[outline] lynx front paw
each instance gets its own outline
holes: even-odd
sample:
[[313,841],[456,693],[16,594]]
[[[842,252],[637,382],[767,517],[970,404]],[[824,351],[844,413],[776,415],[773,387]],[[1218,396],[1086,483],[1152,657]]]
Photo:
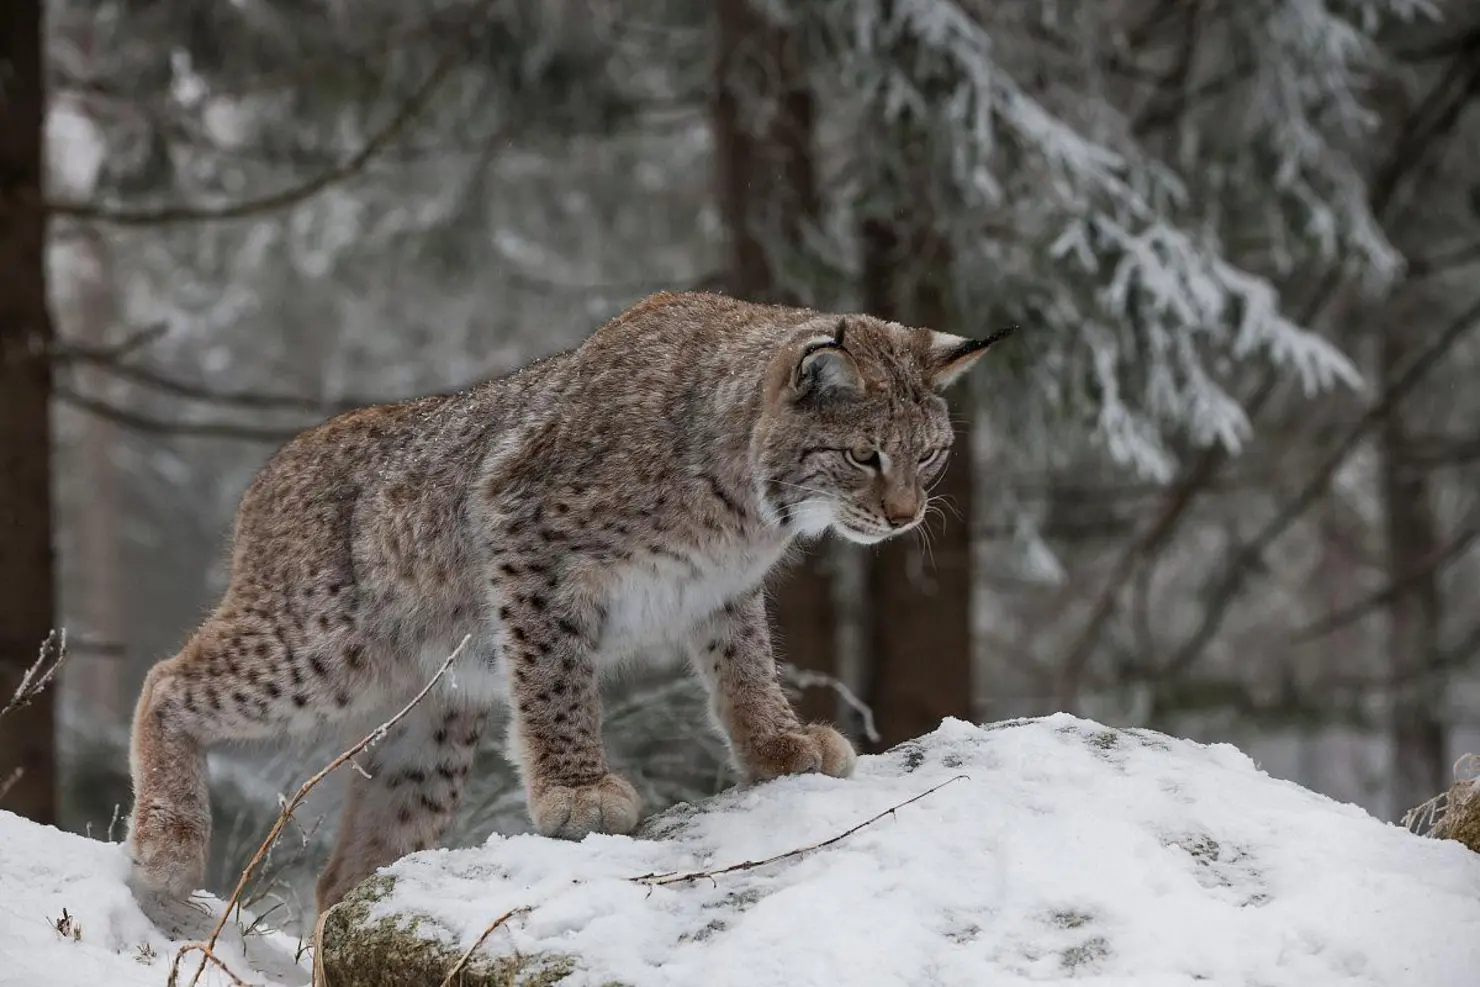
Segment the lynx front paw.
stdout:
[[746,763],[752,781],[765,781],[784,775],[820,772],[833,777],[848,777],[853,773],[857,758],[851,743],[836,730],[823,724],[812,724],[796,732],[775,735],[747,752]]
[[136,810],[129,830],[127,848],[132,864],[130,882],[136,889],[176,899],[185,899],[203,883],[209,839],[209,826],[157,807]]
[[635,829],[640,817],[641,801],[632,785],[620,776],[608,773],[596,783],[574,787],[556,785],[543,788],[531,796],[530,809],[532,820],[541,835],[564,839],[579,840],[589,833],[626,834]]

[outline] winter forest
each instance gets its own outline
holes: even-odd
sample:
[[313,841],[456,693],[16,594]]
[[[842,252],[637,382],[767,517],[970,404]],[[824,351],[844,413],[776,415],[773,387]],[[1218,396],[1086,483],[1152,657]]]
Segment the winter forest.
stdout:
[[[1480,748],[1480,113],[1480,5],[1459,0],[715,0],[221,0],[8,0],[0,6],[0,705],[16,691],[50,631],[65,629],[65,657],[55,683],[0,719],[0,809],[98,839],[117,840],[130,803],[127,730],[146,671],[176,651],[223,592],[234,511],[251,476],[288,437],[347,408],[467,387],[568,347],[650,292],[689,289],[881,317],[973,337],[1017,327],[951,395],[958,445],[927,532],[866,549],[829,537],[774,580],[770,610],[786,685],[804,715],[836,723],[863,752],[881,753],[955,718],[979,724],[1058,713],[1240,748],[1264,770],[1391,822],[1452,785],[1456,759]],[[654,811],[734,785],[700,685],[679,666],[606,683],[606,747]],[[291,791],[344,747],[326,739],[225,748],[211,754],[215,829],[206,887],[225,897]],[[252,904],[288,927],[312,914],[312,880],[328,853],[340,791],[333,779],[310,795]],[[490,729],[447,846],[530,830],[517,778]]]

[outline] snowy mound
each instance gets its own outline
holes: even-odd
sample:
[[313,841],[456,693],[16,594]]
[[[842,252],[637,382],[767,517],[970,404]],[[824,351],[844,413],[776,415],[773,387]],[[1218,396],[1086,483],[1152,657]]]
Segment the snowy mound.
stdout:
[[[862,758],[855,779],[790,778],[671,810],[649,821],[640,838],[590,837],[578,845],[530,836],[495,837],[482,849],[419,853],[380,873],[329,914],[324,927],[324,972],[332,987],[439,985],[467,949],[483,938],[454,983],[505,987],[946,985],[1082,982],[1120,985],[1445,987],[1480,984],[1480,857],[1456,843],[1423,839],[1286,782],[1271,780],[1232,747],[1202,746],[1145,731],[1116,731],[1063,715],[982,728],[955,721],[886,755]],[[0,812],[0,987],[164,986],[177,946],[207,935],[222,905],[205,894],[164,914],[142,911],[125,886],[126,863],[121,846],[77,837]],[[217,953],[247,983],[276,987],[308,984],[311,960],[297,939],[233,915]],[[230,983],[220,971],[208,970],[202,984]]]
[[881,756],[863,758],[854,779],[789,778],[663,813],[634,838],[592,836],[577,845],[529,836],[495,837],[482,849],[417,853],[371,879],[329,915],[324,931],[325,971],[334,987],[438,984],[461,955],[486,935],[460,973],[465,984],[792,987],[852,985],[999,985],[1069,981],[1125,985],[1471,987],[1480,981],[1480,857],[1456,843],[1422,839],[1290,783],[1270,779],[1233,747],[1197,745],[1146,731],[1117,731],[1063,715],[981,728],[958,721]]
[[[0,987],[164,987],[179,945],[207,938],[221,912],[222,901],[203,893],[183,904],[151,907],[147,916],[124,883],[129,867],[122,846],[73,835],[0,811]],[[245,909],[226,924],[215,953],[247,982],[270,987],[308,984],[311,962],[296,937],[275,932]],[[230,985],[231,978],[213,967],[199,980],[202,985]],[[183,983],[189,983],[199,959],[182,962]]]

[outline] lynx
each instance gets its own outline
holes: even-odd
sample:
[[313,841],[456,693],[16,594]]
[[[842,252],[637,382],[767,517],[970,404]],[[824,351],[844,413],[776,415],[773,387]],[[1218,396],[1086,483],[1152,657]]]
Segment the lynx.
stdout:
[[304,432],[275,453],[245,490],[236,518],[228,589],[180,652],[150,669],[137,704],[130,743],[134,801],[127,834],[136,888],[178,898],[202,880],[210,829],[205,751],[223,741],[304,734],[327,725],[373,723],[414,696],[464,637],[470,637],[451,673],[351,773],[336,844],[317,885],[318,907],[327,908],[374,870],[436,841],[457,804],[490,709],[508,703],[510,742],[535,830],[553,838],[631,832],[639,821],[640,801],[631,783],[610,771],[601,741],[600,673],[661,646],[684,648],[704,685],[740,777],[750,783],[808,771],[846,778],[856,763],[850,743],[830,725],[801,723],[779,685],[765,613],[762,582],[796,542],[828,531],[866,545],[916,528],[953,442],[943,390],[1004,334],[978,341],[866,317],[752,304],[709,293],[660,293],[618,315],[576,348],[465,391],[351,411]]

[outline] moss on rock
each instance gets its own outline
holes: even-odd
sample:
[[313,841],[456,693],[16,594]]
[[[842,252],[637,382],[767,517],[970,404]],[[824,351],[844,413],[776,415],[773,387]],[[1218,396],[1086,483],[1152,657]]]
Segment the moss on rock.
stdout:
[[[406,912],[371,919],[373,906],[391,893],[395,882],[392,876],[381,874],[367,879],[328,912],[323,922],[320,959],[326,981],[334,987],[439,987],[463,952],[452,944],[451,935],[430,917]],[[566,980],[576,967],[570,956],[543,954],[499,954],[493,944],[486,943],[466,962],[453,982],[461,987],[552,987]]]

